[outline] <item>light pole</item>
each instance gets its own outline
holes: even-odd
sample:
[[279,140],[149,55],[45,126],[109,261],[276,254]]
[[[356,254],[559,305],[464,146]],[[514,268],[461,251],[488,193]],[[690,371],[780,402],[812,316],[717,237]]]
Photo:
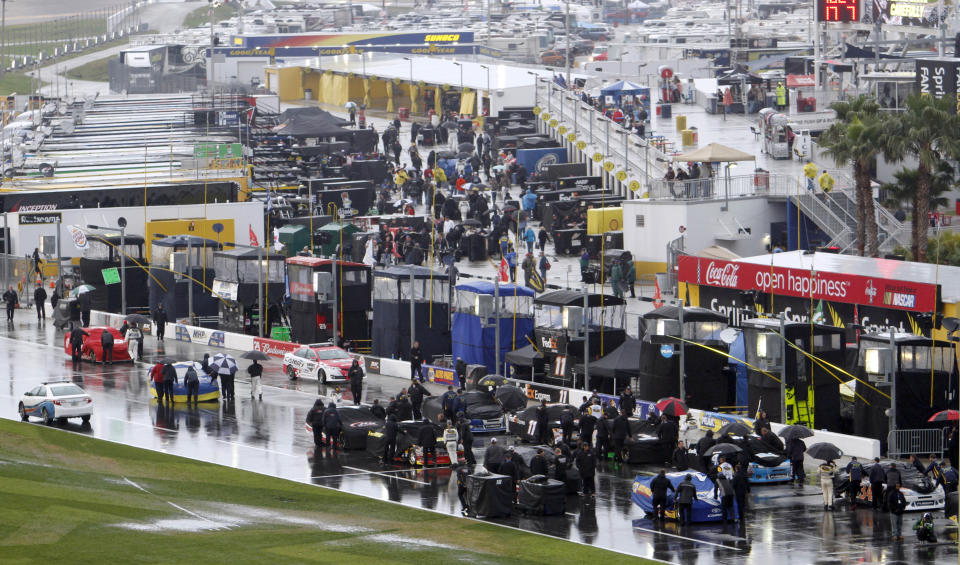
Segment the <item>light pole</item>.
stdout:
[[462,97],[464,87],[463,84],[463,66],[461,63],[454,61],[453,64],[459,67],[460,71],[460,85],[461,95]]
[[215,59],[214,54],[215,42],[214,27],[215,9],[213,0],[208,0],[209,7],[208,11],[210,28],[210,35],[209,39],[210,47],[209,74],[208,86],[209,86],[212,95],[214,87],[214,61]]
[[480,65],[480,67],[486,70],[486,80],[488,104],[488,108],[491,113],[492,111],[492,95],[490,87],[490,70],[489,66],[485,65]]
[[535,106],[538,106],[539,79],[539,75],[536,73],[531,71],[527,71],[527,74],[532,76],[534,80],[535,96]]
[[566,46],[565,60],[566,66],[566,78],[565,76],[566,87],[570,89],[571,59],[573,55],[572,43],[570,39],[570,0],[566,0],[565,28]]
[[409,57],[403,57],[402,59],[407,61],[409,62],[410,70],[410,81],[412,85],[414,81],[413,66],[413,59]]
[[6,41],[5,18],[5,8],[7,0],[0,0],[0,77],[3,77],[6,69],[6,52],[5,47]]

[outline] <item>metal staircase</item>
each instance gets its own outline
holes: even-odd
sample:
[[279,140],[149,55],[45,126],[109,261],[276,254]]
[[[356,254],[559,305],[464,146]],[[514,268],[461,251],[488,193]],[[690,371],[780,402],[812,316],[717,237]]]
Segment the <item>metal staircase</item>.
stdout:
[[[852,189],[835,191],[828,193],[805,191],[790,198],[803,213],[831,238],[830,245],[839,247],[842,253],[849,252],[856,244],[856,231],[857,226],[855,194]],[[877,216],[879,249],[880,253],[891,253],[897,246],[910,247],[910,229],[898,220],[876,200],[874,206]]]

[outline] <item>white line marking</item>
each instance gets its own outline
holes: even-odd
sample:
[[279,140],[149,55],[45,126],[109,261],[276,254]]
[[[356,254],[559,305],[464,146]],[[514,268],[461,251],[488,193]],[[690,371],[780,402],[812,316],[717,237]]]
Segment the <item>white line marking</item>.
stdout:
[[177,509],[192,516],[210,523],[216,523],[216,522],[184,508],[170,501],[166,501],[168,504]]
[[374,471],[370,471],[359,468],[344,465],[343,468],[354,470],[363,473],[376,475],[383,476],[388,478],[400,480],[419,484],[424,485],[429,485],[432,483],[407,478],[388,475],[385,473]]
[[152,495],[152,493],[151,493],[136,483],[125,477],[122,477],[125,482],[143,492]]
[[670,533],[634,526],[633,529],[649,532],[655,534],[667,536],[685,540],[701,544],[704,544],[726,549],[738,551],[744,551],[744,549],[716,543],[706,541]]
[[127,423],[133,425],[150,428],[163,430],[176,433],[179,431],[177,430],[163,427],[152,424],[145,424],[140,422],[136,422],[129,420],[111,417],[106,418],[115,421]]
[[288,453],[273,450],[244,444],[240,443],[223,440],[218,439],[217,442],[225,444],[238,446],[241,447],[285,456],[289,457],[298,458],[301,456]]

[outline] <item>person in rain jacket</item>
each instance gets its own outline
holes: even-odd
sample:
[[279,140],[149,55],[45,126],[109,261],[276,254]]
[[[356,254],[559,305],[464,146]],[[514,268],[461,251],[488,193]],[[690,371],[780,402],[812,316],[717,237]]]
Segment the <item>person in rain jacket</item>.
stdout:
[[340,435],[342,426],[336,406],[332,401],[323,412],[323,429],[330,446],[335,449],[339,448]]
[[247,371],[251,381],[251,399],[256,395],[262,401],[262,389],[261,380],[263,368],[256,360],[253,360]]
[[420,429],[417,440],[422,450],[423,466],[427,466],[431,457],[434,465],[436,465],[436,446],[437,440],[436,433],[432,424],[430,424],[428,419],[424,418],[425,425]]
[[786,89],[781,81],[780,83],[779,81],[775,91],[776,95],[777,110],[784,110],[787,104],[786,95],[787,97]]
[[189,404],[192,396],[194,404],[198,403],[199,377],[193,364],[191,363],[188,367],[185,374],[184,381],[187,393],[187,403]]
[[221,383],[222,391],[224,398],[228,400],[234,400],[235,395],[234,382],[236,368],[228,368],[227,364],[225,361],[220,367],[218,372]]
[[360,405],[361,401],[363,384],[363,370],[359,365],[359,361],[354,358],[352,364],[348,372],[348,378],[350,382],[351,393],[353,397],[354,405]]
[[585,247],[579,259],[579,263],[581,275],[581,282],[586,282],[586,274],[588,270],[590,262],[590,255],[588,250]]
[[163,404],[165,393],[163,372],[164,366],[162,363],[156,363],[151,370],[150,377],[154,385],[158,400],[158,404]]
[[675,496],[677,504],[678,514],[678,519],[681,525],[689,525],[691,522],[691,512],[693,502],[697,500],[696,487],[692,481],[692,474],[687,474],[677,487]]
[[528,226],[524,233],[524,240],[527,246],[528,254],[532,254],[535,245],[537,240],[536,234],[532,227]]
[[614,295],[619,298],[623,297],[622,279],[623,279],[621,263],[617,260],[613,265],[610,276],[610,282]]
[[113,355],[114,339],[113,334],[109,331],[105,330],[101,332],[101,341],[102,353],[101,364],[112,364],[113,360]]
[[459,462],[457,450],[459,439],[459,434],[452,421],[448,421],[443,434],[443,440],[450,462],[450,466],[453,467],[457,466]]
[[835,182],[834,178],[824,169],[821,174],[818,178],[818,181],[820,188],[825,194],[830,192],[834,188]]
[[317,399],[308,413],[306,417],[306,423],[310,425],[312,429],[313,436],[315,447],[319,448],[324,445],[323,430],[323,421],[324,407],[322,399]]
[[162,373],[164,393],[166,397],[166,401],[169,403],[173,403],[174,390],[174,386],[178,380],[177,378],[176,369],[170,362],[163,365]]

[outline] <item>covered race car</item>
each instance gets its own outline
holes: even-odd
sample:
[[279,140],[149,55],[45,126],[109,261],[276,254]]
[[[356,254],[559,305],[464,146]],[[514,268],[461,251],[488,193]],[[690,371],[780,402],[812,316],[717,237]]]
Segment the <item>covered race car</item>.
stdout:
[[[476,391],[468,391],[463,394],[463,400],[466,405],[465,415],[470,421],[471,429],[474,433],[485,432],[499,432],[506,431],[506,419],[501,405],[486,392]],[[434,423],[441,423],[443,413],[441,396],[433,396],[424,401],[422,407],[423,415]]]
[[[202,402],[217,401],[220,397],[220,392],[218,382],[203,371],[200,363],[193,361],[181,361],[173,364],[177,374],[177,381],[174,386],[174,394],[173,401],[176,403],[187,403],[187,394],[186,385],[184,381],[186,373],[189,367],[192,365],[198,376],[199,385],[197,398],[198,402]],[[146,372],[146,378],[150,385],[150,394],[153,399],[158,397],[155,385],[150,375],[153,367],[152,365]]]
[[[373,415],[369,407],[364,405],[359,406],[353,405],[337,405],[337,410],[341,423],[341,444],[344,450],[361,450],[367,448],[368,430],[382,428],[385,421]],[[305,427],[308,432],[312,433],[313,429],[310,424],[306,422]]]
[[[399,422],[394,463],[407,463],[417,466],[425,465],[422,449],[418,444],[418,440],[421,429],[426,426],[432,427],[437,438],[436,459],[428,464],[449,465],[450,461],[442,440],[443,428],[439,425],[428,422],[411,420]],[[367,429],[366,449],[368,454],[378,457],[382,455],[385,443],[384,434],[384,424]],[[463,454],[462,446],[458,446],[458,460]]]
[[[943,508],[945,503],[945,490],[929,477],[923,475],[907,462],[899,461],[881,460],[880,463],[863,464],[864,476],[856,495],[857,501],[863,503],[872,503],[872,492],[869,481],[870,470],[874,464],[879,464],[886,471],[892,462],[901,475],[901,489],[907,504],[905,511],[929,511],[935,509]],[[839,469],[834,479],[835,495],[839,498],[846,494],[850,481],[848,472],[844,469]],[[886,483],[883,488],[886,492]]]
[[307,345],[285,355],[282,364],[282,369],[287,376],[292,379],[301,378],[315,378],[324,383],[336,381],[348,381],[348,375],[353,359],[346,351],[329,343]]
[[[519,437],[525,442],[536,442],[539,438],[539,430],[537,426],[537,416],[539,405],[528,407],[507,417],[508,432]],[[547,404],[547,415],[551,430],[550,437],[555,441],[562,437],[561,418],[564,413],[572,415],[575,431],[579,424],[579,413],[574,405],[558,404]]]
[[789,461],[784,452],[776,451],[755,436],[745,441],[747,451],[750,457],[749,469],[749,483],[754,484],[763,484],[790,481],[792,477],[792,468]]
[[641,420],[629,418],[630,435],[625,441],[623,459],[629,463],[662,463],[672,455],[672,450],[666,442],[660,440],[657,435],[655,426],[647,420]]
[[[133,361],[128,352],[127,343],[121,334],[118,329],[110,327],[88,327],[83,329],[88,335],[83,337],[83,345],[81,351],[82,357],[87,360],[94,362],[103,361],[103,351],[101,339],[101,334],[106,331],[113,335],[114,341],[112,353],[112,361],[117,362]],[[70,334],[68,331],[64,336],[64,350],[69,355],[73,354],[70,342]]]
[[[722,511],[719,500],[713,497],[714,484],[705,474],[697,472],[690,472],[692,479],[697,491],[697,499],[693,502],[691,512],[691,521],[698,522],[720,521],[722,517]],[[654,476],[637,475],[633,483],[631,498],[633,502],[648,514],[653,514],[652,495],[649,485]],[[668,495],[668,510],[664,513],[668,519],[674,520],[679,519],[672,491]],[[665,474],[674,487],[680,484],[688,473],[683,471]],[[734,512],[737,507],[734,503]]]

